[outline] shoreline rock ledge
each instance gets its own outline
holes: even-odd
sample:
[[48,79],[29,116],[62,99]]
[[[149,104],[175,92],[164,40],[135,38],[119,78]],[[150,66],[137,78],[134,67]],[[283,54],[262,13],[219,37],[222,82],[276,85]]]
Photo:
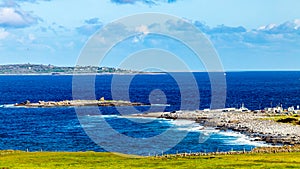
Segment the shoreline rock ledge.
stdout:
[[300,125],[296,125],[284,123],[277,122],[268,118],[270,117],[268,113],[258,112],[233,112],[211,111],[209,112],[198,110],[194,111],[161,112],[132,115],[138,117],[146,117],[172,119],[179,119],[192,120],[204,127],[213,127],[213,128],[226,131],[226,130],[238,132],[246,135],[250,137],[254,141],[263,141],[270,144],[275,145],[293,145],[300,144]]

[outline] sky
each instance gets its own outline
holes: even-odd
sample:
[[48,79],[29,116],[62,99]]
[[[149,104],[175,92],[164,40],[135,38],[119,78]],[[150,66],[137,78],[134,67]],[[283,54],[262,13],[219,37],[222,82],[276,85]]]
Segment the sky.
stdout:
[[[170,15],[184,19],[202,32],[212,44],[215,49],[223,68],[227,71],[268,70],[300,70],[300,0],[243,0],[127,0],[21,0],[0,0],[0,64],[17,64],[21,63],[44,64],[49,64],[61,66],[73,66],[77,64],[78,58],[91,36],[112,22],[124,17],[144,13],[158,13]],[[153,36],[146,34],[143,40],[138,41],[140,47],[132,48],[137,42],[135,37],[131,40],[125,40],[109,53],[109,58],[100,66],[117,66],[121,59],[117,58],[122,54],[130,55],[138,50],[156,47],[149,43],[155,40],[163,49],[176,54],[194,71],[201,71],[206,68],[189,59],[186,53],[190,53],[182,45],[170,38]]]

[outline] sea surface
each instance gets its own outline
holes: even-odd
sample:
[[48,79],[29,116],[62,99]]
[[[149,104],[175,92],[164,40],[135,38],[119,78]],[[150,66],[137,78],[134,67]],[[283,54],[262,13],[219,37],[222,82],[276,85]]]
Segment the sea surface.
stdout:
[[[11,149],[29,151],[115,151],[126,153],[144,155],[151,155],[164,153],[205,152],[239,150],[250,150],[257,146],[267,146],[266,144],[252,141],[244,135],[232,132],[224,132],[208,128],[199,131],[199,125],[190,122],[159,119],[141,119],[127,118],[121,115],[154,111],[177,111],[183,109],[203,109],[211,107],[212,85],[208,73],[194,73],[193,77],[196,81],[196,92],[189,75],[185,73],[179,73],[175,75],[163,74],[117,75],[77,76],[75,84],[73,76],[67,75],[50,76],[44,75],[22,75],[0,76],[0,150]],[[225,97],[224,107],[239,107],[243,104],[250,109],[261,109],[282,104],[285,108],[300,105],[300,72],[229,72],[223,75],[226,80]],[[49,101],[72,100],[74,95],[78,96],[82,99],[98,99],[102,97],[106,99],[116,99],[155,104],[153,106],[129,107],[83,107],[79,108],[71,107],[49,108],[15,108],[12,104],[26,101],[37,102],[41,100]],[[171,129],[173,134],[165,136],[163,140],[149,139],[162,135]],[[174,144],[178,138],[176,133],[183,133],[178,144]],[[119,137],[110,134],[109,129],[115,131]]]

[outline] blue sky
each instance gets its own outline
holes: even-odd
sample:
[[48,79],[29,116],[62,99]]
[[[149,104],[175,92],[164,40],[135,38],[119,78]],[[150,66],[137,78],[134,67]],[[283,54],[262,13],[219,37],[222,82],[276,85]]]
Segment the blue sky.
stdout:
[[[81,50],[86,43],[90,36],[107,24],[122,17],[147,12],[153,12],[173,15],[187,20],[194,25],[206,35],[215,47],[225,70],[300,70],[300,0],[254,0],[248,1],[232,0],[113,0],[42,0],[1,0],[0,5],[0,64],[31,63],[75,66]],[[202,70],[203,66],[191,65],[193,70]],[[115,66],[112,59],[104,64],[108,66]],[[165,48],[172,51],[177,49],[169,46]],[[170,40],[170,44],[174,45]]]

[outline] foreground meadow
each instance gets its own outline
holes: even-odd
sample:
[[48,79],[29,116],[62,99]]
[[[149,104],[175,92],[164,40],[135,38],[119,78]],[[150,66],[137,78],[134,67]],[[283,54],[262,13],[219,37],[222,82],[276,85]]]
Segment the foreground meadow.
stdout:
[[124,168],[128,169],[135,168],[164,168],[168,169],[181,168],[256,168],[300,168],[300,153],[287,153],[265,154],[252,154],[230,155],[201,156],[195,157],[172,157],[168,158],[156,157],[140,157],[121,155],[110,153],[82,152],[32,152],[10,151],[2,151],[0,154],[0,169],[29,168],[37,169],[48,168],[64,168],[68,169],[77,168],[119,168],[117,169]]

